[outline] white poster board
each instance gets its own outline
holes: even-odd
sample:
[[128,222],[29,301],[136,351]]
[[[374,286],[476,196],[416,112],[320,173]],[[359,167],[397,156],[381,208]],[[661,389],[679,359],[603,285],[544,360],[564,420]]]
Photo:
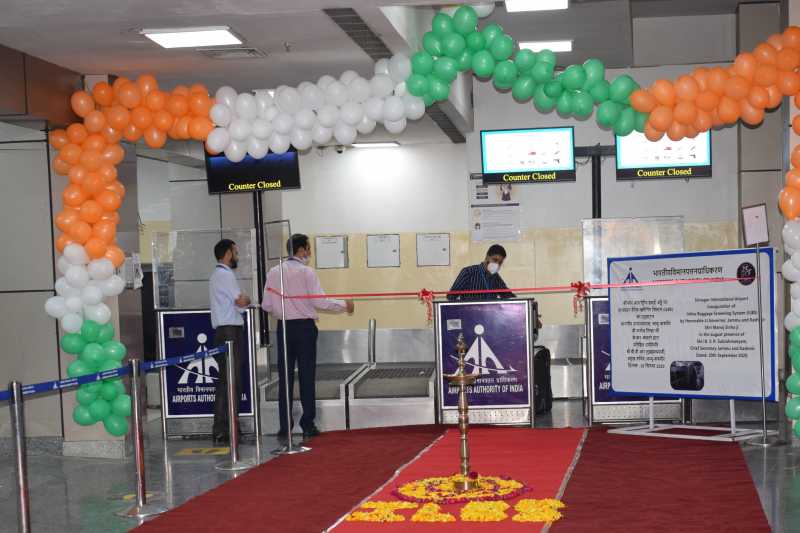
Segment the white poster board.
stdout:
[[[761,399],[761,375],[758,318],[758,288],[755,282],[756,250],[743,249],[627,258],[609,258],[608,263],[609,283],[625,285],[655,281],[708,279],[733,279],[729,281],[668,285],[609,288],[611,340],[611,386],[615,393],[693,398]],[[774,257],[771,247],[760,250],[762,313],[762,327],[767,399],[775,400],[777,369],[775,363],[776,342]]]
[[420,233],[416,235],[417,262],[417,266],[450,266],[450,233]]
[[470,179],[469,218],[471,241],[476,242],[488,241],[501,242],[511,242],[520,240],[521,213],[518,190],[511,184],[495,185],[487,185],[482,182],[482,174],[471,174]]
[[315,239],[315,246],[316,268],[321,269],[344,268],[348,267],[347,240],[347,236],[317,236]]
[[382,235],[367,235],[367,266],[370,268],[400,267],[400,234],[384,234]]

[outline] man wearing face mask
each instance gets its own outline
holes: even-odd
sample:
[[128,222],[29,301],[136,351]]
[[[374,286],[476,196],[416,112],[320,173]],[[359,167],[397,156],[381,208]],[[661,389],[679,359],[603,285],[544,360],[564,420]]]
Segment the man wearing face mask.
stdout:
[[[503,290],[508,288],[499,274],[499,270],[506,257],[506,251],[500,244],[494,244],[488,250],[484,262],[463,268],[449,291]],[[463,301],[486,300],[514,298],[515,296],[512,292],[508,292],[448,295],[447,298],[452,301]]]
[[[318,317],[317,310],[352,313],[354,309],[353,301],[324,298],[304,299],[286,298],[284,303],[286,311],[286,330],[289,391],[289,407],[293,401],[295,363],[298,369],[301,401],[303,413],[300,422],[304,441],[321,433],[315,425],[315,378],[318,330],[316,324]],[[308,236],[296,233],[287,241],[288,260],[283,263],[283,283],[285,296],[300,296],[312,294],[324,294],[318,276],[308,265],[311,251]],[[286,396],[284,369],[281,297],[273,291],[280,292],[280,267],[276,266],[268,271],[261,308],[277,317],[279,392],[279,441],[284,441],[288,436]]]
[[227,399],[227,365],[229,360],[234,363],[237,390],[240,386],[240,349],[244,346],[243,333],[244,320],[242,314],[250,304],[250,298],[240,290],[234,271],[238,266],[238,248],[235,242],[229,239],[222,239],[213,247],[217,264],[209,280],[209,287],[211,322],[215,330],[213,342],[216,347],[222,345],[227,341],[233,341],[233,352],[217,359],[219,371],[216,383],[213,430],[214,444],[227,442],[229,438]]

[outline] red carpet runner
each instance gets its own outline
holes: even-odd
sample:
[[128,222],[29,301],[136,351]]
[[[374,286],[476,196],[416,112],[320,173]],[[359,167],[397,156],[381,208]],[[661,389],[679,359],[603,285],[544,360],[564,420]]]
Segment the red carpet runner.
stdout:
[[551,533],[589,532],[593,531],[614,532],[741,532],[756,533],[770,530],[742,452],[737,444],[607,434],[604,429],[593,429],[583,447],[580,459],[572,475],[562,500],[567,505],[563,519],[553,524]]
[[[506,511],[508,517],[501,522],[478,523],[460,521],[460,511],[466,504],[442,505],[441,510],[454,516],[457,521],[446,523],[423,523],[409,521],[416,509],[396,511],[405,517],[405,521],[380,523],[344,521],[333,529],[333,533],[377,533],[403,531],[436,532],[491,531],[538,531],[544,523],[516,522],[512,520],[514,504],[522,499],[555,498],[571,463],[584,432],[582,429],[559,429],[487,428],[471,428],[469,435],[471,455],[471,469],[483,475],[509,476],[528,485],[531,490],[512,500],[506,501],[512,507]],[[459,430],[450,429],[441,440],[400,472],[399,476],[371,497],[368,501],[398,501],[391,491],[407,482],[429,477],[450,475],[458,471]],[[570,519],[571,507],[563,510],[565,521]]]
[[308,533],[322,531],[392,476],[397,468],[409,461],[443,432],[444,428],[431,426],[417,426],[325,433],[312,441],[313,450],[305,454],[279,457],[247,472],[239,477],[195,498],[136,529],[143,533],[255,532]]

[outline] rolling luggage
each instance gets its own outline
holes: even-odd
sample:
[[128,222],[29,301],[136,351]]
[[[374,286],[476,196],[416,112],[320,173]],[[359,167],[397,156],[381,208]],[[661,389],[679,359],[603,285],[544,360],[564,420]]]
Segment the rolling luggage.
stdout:
[[550,367],[551,355],[548,349],[543,346],[535,346],[534,349],[533,373],[534,377],[533,392],[533,398],[535,414],[542,414],[550,412],[552,407],[553,397],[551,385],[551,380]]

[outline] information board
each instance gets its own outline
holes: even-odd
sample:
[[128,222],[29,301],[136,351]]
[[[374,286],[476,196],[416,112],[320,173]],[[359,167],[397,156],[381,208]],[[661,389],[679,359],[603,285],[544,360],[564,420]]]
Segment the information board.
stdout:
[[618,180],[655,179],[711,177],[712,173],[711,132],[699,133],[695,138],[685,138],[679,141],[672,141],[666,136],[656,142],[649,141],[643,133],[634,132],[624,137],[616,136],[616,164]]
[[482,175],[484,183],[509,183],[513,184],[558,182],[565,181],[576,181],[574,154],[574,131],[572,127],[504,130],[481,130]]

